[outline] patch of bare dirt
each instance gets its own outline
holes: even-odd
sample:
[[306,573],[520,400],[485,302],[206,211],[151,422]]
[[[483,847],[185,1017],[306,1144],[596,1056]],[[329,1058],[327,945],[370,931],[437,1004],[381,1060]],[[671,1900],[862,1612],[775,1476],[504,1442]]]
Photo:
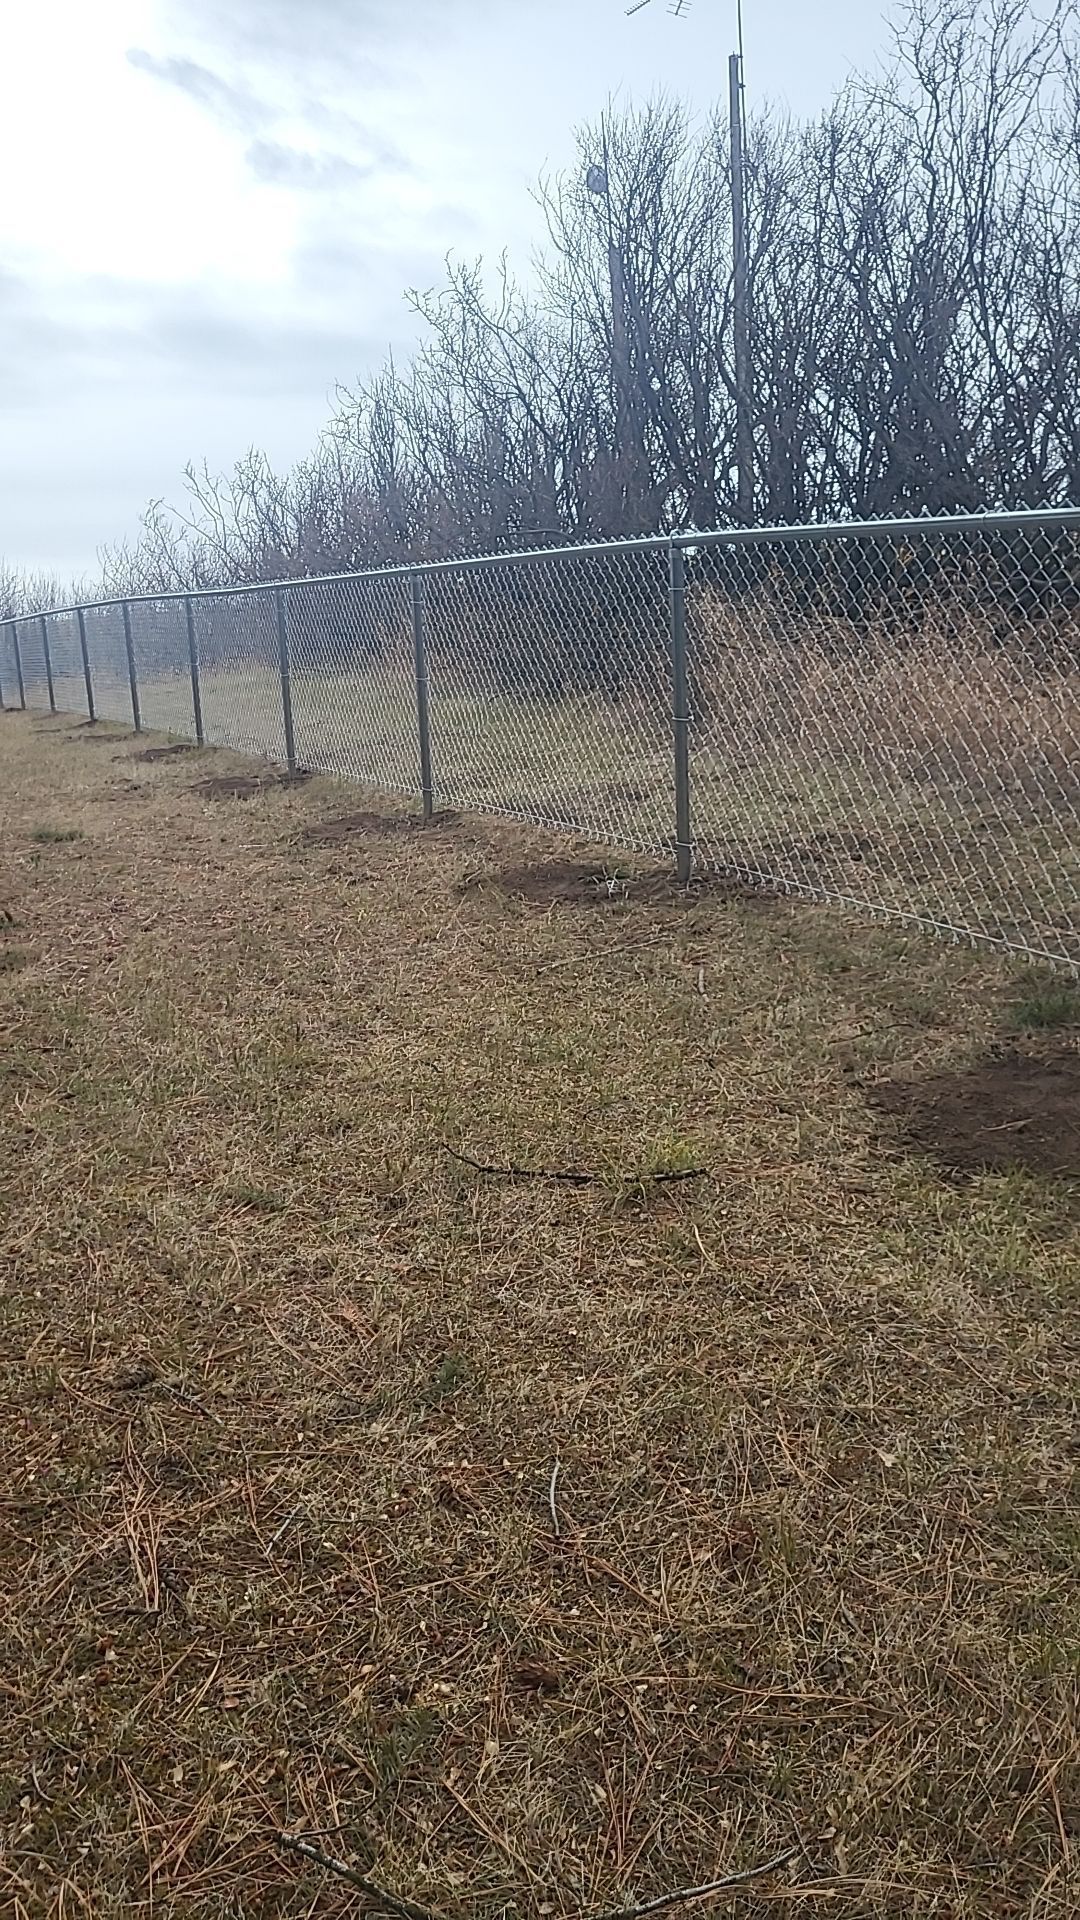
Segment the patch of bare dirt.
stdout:
[[880,837],[843,830],[829,831],[824,830],[802,839],[764,842],[732,857],[730,850],[711,845],[706,837],[698,841],[699,857],[714,860],[719,871],[730,874],[774,873],[782,884],[787,874],[793,869],[844,862],[862,863],[882,853],[883,843]]
[[235,775],[210,776],[194,784],[190,790],[207,799],[242,799],[251,798],[266,790],[275,783],[257,776]]
[[255,775],[229,774],[211,776],[193,784],[189,790],[207,799],[247,799],[276,788],[305,785],[313,776],[309,769],[299,768],[295,772],[277,771]]
[[166,760],[178,755],[185,755],[198,750],[193,743],[182,742],[164,746],[147,748],[129,757],[136,761],[151,764]]
[[448,811],[435,814],[430,822],[426,822],[421,815],[383,814],[371,811],[360,811],[313,823],[304,829],[301,839],[308,844],[333,844],[359,836],[397,837],[449,824],[456,816]]
[[880,836],[844,830],[822,830],[809,836],[804,841],[773,844],[756,849],[752,857],[754,861],[789,860],[804,862],[821,863],[838,858],[860,862],[881,851],[882,844]]
[[631,783],[620,781],[608,785],[606,789],[606,799],[630,805],[643,804],[653,797],[649,791]]
[[652,904],[689,905],[706,896],[715,900],[736,898],[763,902],[771,897],[739,881],[713,875],[698,875],[686,886],[680,885],[670,868],[631,870],[613,860],[605,865],[554,859],[548,861],[515,865],[496,871],[469,876],[458,886],[461,893],[485,882],[514,897],[542,907],[555,905],[613,907]]
[[899,1122],[905,1140],[953,1174],[1020,1171],[1080,1179],[1080,1052],[1061,1049],[1038,1055],[1015,1052],[984,1058],[969,1068],[939,1074],[917,1082],[892,1079],[867,1092],[871,1107]]

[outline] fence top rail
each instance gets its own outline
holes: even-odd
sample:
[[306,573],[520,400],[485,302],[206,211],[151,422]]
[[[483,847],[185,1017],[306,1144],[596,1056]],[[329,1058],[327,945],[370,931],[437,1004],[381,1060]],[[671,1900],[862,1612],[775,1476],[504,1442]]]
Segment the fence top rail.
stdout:
[[13,627],[23,620],[53,618],[121,607],[222,598],[350,583],[395,580],[562,560],[582,560],[620,555],[725,546],[811,543],[826,540],[892,539],[1005,530],[1080,529],[1080,506],[995,512],[705,530],[685,530],[666,535],[486,554],[392,566],[216,586],[114,596],[96,600],[0,617],[0,625]]

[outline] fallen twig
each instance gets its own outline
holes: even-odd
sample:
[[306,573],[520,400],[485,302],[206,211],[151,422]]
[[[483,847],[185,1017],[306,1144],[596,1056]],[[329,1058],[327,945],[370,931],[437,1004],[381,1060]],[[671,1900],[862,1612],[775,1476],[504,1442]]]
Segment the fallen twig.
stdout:
[[219,1425],[225,1424],[221,1416],[207,1406],[182,1383],[163,1378],[156,1382],[165,1392],[170,1394],[184,1406],[203,1417],[211,1419]]
[[265,1550],[268,1556],[279,1543],[290,1525],[300,1514],[301,1509],[297,1506],[292,1508],[288,1513],[269,1541]]
[[384,1909],[401,1917],[401,1920],[441,1920],[441,1916],[433,1910],[392,1894],[348,1864],[337,1860],[302,1839],[279,1832],[276,1836],[281,1847],[307,1860],[353,1885],[379,1903]]
[[643,949],[656,946],[671,936],[666,931],[651,937],[637,939],[632,942],[601,948],[580,949],[551,961],[539,964],[535,970],[537,975],[564,968],[569,965],[591,963],[598,958],[605,959],[611,956],[637,952]]
[[554,1534],[559,1538],[560,1528],[556,1505],[556,1488],[561,1466],[560,1460],[556,1458],[552,1472],[549,1489],[549,1502]]
[[[523,1181],[550,1181],[580,1186],[603,1183],[605,1176],[583,1171],[524,1167],[516,1164],[494,1165],[479,1162],[467,1154],[453,1148],[445,1139],[442,1143],[444,1149],[452,1158],[484,1176]],[[691,1168],[625,1176],[624,1184],[629,1187],[682,1181],[704,1177],[708,1170],[703,1167]]]
[[677,1905],[731,1889],[767,1876],[788,1864],[804,1850],[799,1843],[763,1863],[703,1885],[680,1889],[628,1908],[613,1909],[599,1915],[590,1916],[590,1920],[638,1920]]
[[[645,1920],[647,1916],[759,1880],[781,1869],[805,1850],[798,1843],[760,1864],[702,1885],[678,1889],[635,1906],[609,1910],[598,1915],[588,1916],[588,1920]],[[351,1884],[403,1920],[443,1920],[436,1911],[392,1894],[355,1868],[330,1856],[304,1839],[279,1832],[276,1836],[281,1847],[307,1860]]]

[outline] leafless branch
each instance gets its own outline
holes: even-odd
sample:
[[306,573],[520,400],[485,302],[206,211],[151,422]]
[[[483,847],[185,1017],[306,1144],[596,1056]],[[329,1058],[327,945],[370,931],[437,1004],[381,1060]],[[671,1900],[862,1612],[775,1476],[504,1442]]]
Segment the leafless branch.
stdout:
[[277,1841],[283,1849],[309,1861],[359,1889],[386,1911],[399,1916],[401,1920],[441,1920],[441,1916],[433,1910],[392,1894],[355,1868],[328,1855],[301,1837],[278,1832]]
[[612,1910],[596,1916],[590,1916],[590,1920],[643,1920],[647,1916],[756,1881],[778,1871],[797,1857],[804,1849],[797,1843],[783,1852],[758,1865],[702,1885],[676,1890],[647,1902],[626,1908]]

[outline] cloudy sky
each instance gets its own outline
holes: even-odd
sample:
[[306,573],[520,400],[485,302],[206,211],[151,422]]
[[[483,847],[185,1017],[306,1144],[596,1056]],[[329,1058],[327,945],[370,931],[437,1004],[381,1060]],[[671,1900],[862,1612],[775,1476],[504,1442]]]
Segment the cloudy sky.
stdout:
[[[510,253],[524,265],[539,234],[528,190],[539,172],[569,161],[573,125],[599,114],[609,96],[643,98],[656,88],[682,93],[702,107],[724,92],[736,0],[694,0],[683,20],[670,19],[664,0],[627,19],[626,0],[39,0],[1,8],[0,221],[0,554],[24,566],[69,573],[92,569],[100,542],[134,532],[148,498],[178,499],[180,470],[193,457],[224,468],[253,443],[284,464],[309,449],[328,414],[332,391],[415,338],[403,288],[438,284],[445,256]],[[745,0],[748,93],[808,114],[820,109],[851,69],[873,64],[885,36],[876,0]]]

